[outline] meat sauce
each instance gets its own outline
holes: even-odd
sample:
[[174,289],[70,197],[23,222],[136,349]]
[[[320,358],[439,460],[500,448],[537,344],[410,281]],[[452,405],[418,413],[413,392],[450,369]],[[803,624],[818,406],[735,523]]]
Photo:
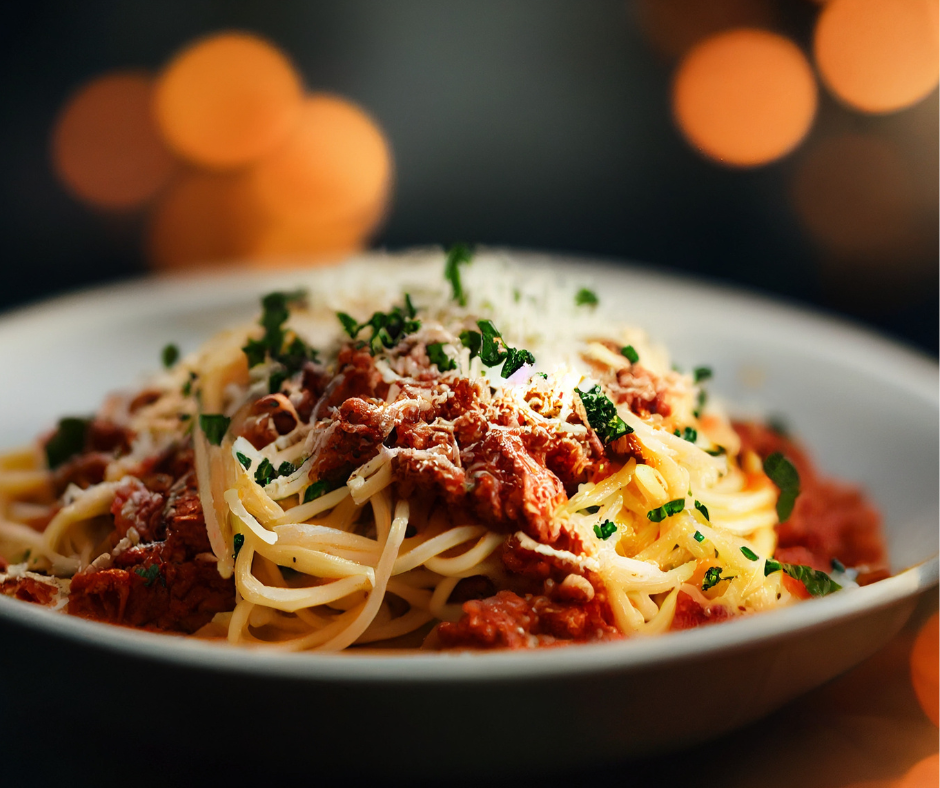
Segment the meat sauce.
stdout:
[[[485,382],[434,374],[416,375],[389,401],[390,390],[367,352],[348,347],[340,351],[335,374],[314,363],[306,366],[299,395],[290,401],[278,394],[259,400],[242,433],[258,447],[293,427],[296,419],[329,421],[313,451],[313,476],[339,484],[384,447],[397,449],[391,466],[398,495],[419,491],[453,509],[464,510],[496,530],[510,534],[520,531],[560,551],[583,553],[578,537],[560,527],[551,514],[582,482],[606,475],[629,456],[643,457],[629,437],[603,448],[591,430],[581,437],[553,430],[490,398]],[[234,580],[220,578],[211,551],[196,485],[192,449],[184,444],[147,461],[120,485],[111,508],[110,559],[73,576],[67,609],[70,614],[112,623],[175,632],[195,632],[217,613],[234,609]],[[459,583],[449,601],[463,604],[460,620],[438,624],[435,637],[443,648],[521,648],[620,638],[601,578],[555,556],[548,557],[526,550],[510,535],[500,553],[506,581],[498,592],[488,578],[466,578]],[[791,518],[778,526],[777,559],[829,571],[833,559],[865,568],[864,581],[884,574],[885,554],[878,515],[857,488],[820,477],[800,447],[773,430],[756,424],[736,424],[744,448],[764,457],[780,450],[795,464],[803,486]],[[84,451],[57,470],[53,480],[59,494],[71,483],[84,487],[101,482],[108,462],[128,450],[132,435],[100,420],[92,424]],[[669,405],[651,375],[640,369],[641,378],[609,380],[615,399],[649,413],[669,414]],[[685,629],[717,622],[731,615],[719,605],[705,605],[688,593],[679,592],[672,629]],[[0,593],[47,605],[55,589],[24,578],[4,581]]]

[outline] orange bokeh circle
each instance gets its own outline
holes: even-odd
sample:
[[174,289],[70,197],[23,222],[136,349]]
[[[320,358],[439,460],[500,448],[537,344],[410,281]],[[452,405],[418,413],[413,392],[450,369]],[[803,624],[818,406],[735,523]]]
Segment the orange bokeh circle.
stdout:
[[272,215],[291,219],[295,223],[312,220],[319,226],[330,224],[360,224],[365,235],[381,216],[390,190],[393,164],[389,146],[380,128],[362,109],[347,100],[327,94],[313,94],[305,102],[297,127],[284,144],[252,168],[251,179],[260,200]]
[[300,77],[288,59],[273,45],[252,34],[226,32],[207,37],[186,48],[171,61],[160,76],[155,95],[154,110],[158,123],[171,147],[181,155],[197,165],[217,169],[235,168],[256,160],[279,145],[294,130],[303,102],[303,87]]
[[940,75],[940,24],[937,0],[830,0],[821,12],[815,32],[814,51],[822,78],[835,95],[854,108],[873,113],[893,112],[916,103],[937,86]]
[[150,220],[147,242],[149,260],[158,268],[182,269],[229,263],[243,259],[250,254],[258,236],[264,231],[267,219],[243,173],[212,173],[192,170],[176,180],[155,205]]
[[912,683],[919,702],[925,713],[935,725],[940,726],[940,663],[940,616],[935,612],[921,629],[916,639],[911,653],[910,662]]
[[816,111],[817,93],[811,68],[803,54],[793,42],[781,36],[759,29],[739,29],[714,36],[693,48],[679,66],[673,85],[673,109],[679,127],[692,144],[707,156],[730,165],[746,167],[764,164],[785,155],[799,143],[811,126]]
[[139,206],[154,196],[169,180],[177,165],[155,127],[151,112],[153,79],[145,72],[127,71],[104,75],[86,84],[69,99],[54,125],[51,150],[54,169],[61,180],[78,198],[103,208],[126,209]]

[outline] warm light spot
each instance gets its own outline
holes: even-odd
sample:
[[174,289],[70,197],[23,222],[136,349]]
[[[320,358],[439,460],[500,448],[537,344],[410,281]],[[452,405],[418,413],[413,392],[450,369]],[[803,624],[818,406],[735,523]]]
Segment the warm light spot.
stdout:
[[936,788],[940,783],[940,755],[935,753],[921,760],[905,774],[898,784],[898,788]]
[[52,137],[52,156],[55,170],[62,181],[77,197],[101,207],[116,209],[132,208],[146,202],[168,181],[177,165],[164,144],[153,122],[151,108],[153,88],[152,79],[142,72],[121,72],[100,77],[82,87],[69,101],[57,120]]
[[314,223],[299,223],[290,219],[271,222],[263,229],[253,243],[250,253],[252,264],[257,267],[283,267],[291,265],[315,265],[337,261],[354,252],[362,250],[366,244],[366,236],[361,226],[355,224],[321,225]]
[[[910,656],[911,678],[919,703],[934,725],[940,726],[940,652],[940,617],[935,612],[923,626],[917,636]],[[935,779],[937,774],[936,762],[932,768]]]
[[635,5],[639,25],[657,51],[669,58],[679,58],[693,46],[711,35],[735,28],[765,28],[773,25],[776,17],[775,6],[768,0],[640,0]]
[[852,261],[856,269],[860,262],[893,260],[892,270],[897,274],[896,264],[909,258],[915,210],[912,178],[907,165],[896,148],[885,139],[857,134],[845,134],[820,141],[809,149],[800,162],[794,179],[793,194],[797,214],[808,233],[824,248]]
[[815,56],[823,79],[838,98],[859,109],[871,112],[891,112],[914,104],[936,87],[940,73],[940,24],[937,0],[831,0],[820,14],[815,35]]
[[810,66],[797,46],[786,38],[762,30],[742,29],[718,35],[696,46],[679,66],[673,88],[673,107],[678,124],[691,143],[707,156],[735,166],[753,166],[767,163],[784,155],[797,145],[810,128],[816,109],[816,87]]
[[323,94],[314,94],[305,102],[298,126],[285,144],[253,168],[252,180],[260,198],[274,216],[313,221],[320,227],[330,224],[359,224],[369,230],[368,221],[377,221],[387,200],[392,176],[392,160],[388,144],[375,122],[359,107],[341,98]]
[[222,33],[198,41],[176,56],[166,68],[158,82],[154,106],[157,119],[170,145],[181,155],[200,165],[220,169],[237,167],[258,159],[281,143],[294,129],[303,104],[301,79],[287,58],[271,44],[255,36],[241,33]]
[[256,200],[243,174],[219,174],[192,172],[174,182],[157,204],[151,219],[148,242],[149,257],[155,266],[165,268],[191,268],[242,260],[249,254],[258,237],[264,230],[267,220]]

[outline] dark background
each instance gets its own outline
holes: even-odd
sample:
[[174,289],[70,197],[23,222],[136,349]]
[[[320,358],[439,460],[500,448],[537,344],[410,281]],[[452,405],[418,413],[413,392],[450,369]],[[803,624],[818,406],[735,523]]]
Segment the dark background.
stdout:
[[[73,199],[59,184],[49,163],[49,136],[57,114],[72,92],[95,75],[125,67],[159,69],[178,48],[207,33],[235,27],[266,36],[293,58],[310,89],[336,92],[366,107],[384,129],[395,153],[396,177],[391,211],[374,244],[391,249],[457,240],[613,257],[722,280],[840,312],[936,354],[938,333],[937,260],[937,92],[915,107],[885,116],[866,116],[843,107],[821,88],[817,121],[805,144],[779,162],[749,170],[730,169],[707,160],[689,146],[675,127],[670,108],[670,83],[677,60],[656,43],[656,3],[588,0],[476,0],[469,2],[350,0],[344,2],[36,2],[8,16],[0,33],[0,188],[3,197],[0,230],[6,251],[0,309],[95,283],[143,275],[147,269],[140,242],[141,218],[97,212]],[[845,255],[817,244],[800,223],[791,199],[795,174],[816,140],[836,129],[881,137],[896,147],[909,165],[902,178],[915,179],[911,243],[896,257],[889,249]],[[808,53],[818,5],[807,0],[715,3],[735,7],[731,22],[753,19],[793,38]]]

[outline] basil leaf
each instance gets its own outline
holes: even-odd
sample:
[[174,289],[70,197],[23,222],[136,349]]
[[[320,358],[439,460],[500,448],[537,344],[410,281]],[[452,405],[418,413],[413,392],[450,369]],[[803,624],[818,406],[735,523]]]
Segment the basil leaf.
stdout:
[[617,525],[608,520],[601,524],[595,524],[593,529],[597,537],[603,540],[606,540],[617,531]]
[[[694,504],[695,508],[702,514],[706,521],[710,521],[709,513],[707,507],[699,501],[695,499]],[[702,541],[699,538],[698,541]],[[695,533],[698,535],[698,532]]]
[[242,533],[236,533],[233,537],[233,547],[234,549],[233,558],[237,558],[239,552],[244,544],[245,538]]
[[587,288],[582,288],[575,294],[575,304],[578,306],[595,306],[600,302],[595,292]]
[[752,550],[746,546],[741,546],[740,551],[747,559],[751,561],[755,561],[759,560],[759,556]]
[[178,347],[173,343],[165,345],[161,353],[161,357],[164,367],[169,368],[175,364],[179,358],[180,354]]
[[639,360],[639,355],[635,349],[632,345],[628,345],[621,348],[620,353],[632,364],[636,364]]
[[315,500],[333,489],[332,485],[325,480],[320,480],[309,485],[306,489],[303,498],[303,503],[307,503],[311,501]]
[[535,357],[530,351],[522,349],[508,348],[506,358],[501,373],[501,378],[508,378],[517,371],[527,364],[533,365],[535,362]]
[[443,349],[444,345],[442,342],[428,343],[426,350],[428,357],[431,363],[435,364],[440,372],[456,369],[456,364],[455,360],[447,356]]
[[836,582],[826,573],[808,566],[784,563],[769,559],[765,563],[764,573],[766,577],[776,571],[783,571],[788,575],[802,582],[811,596],[824,596],[842,589],[841,585]]
[[706,570],[701,587],[703,591],[709,590],[723,580],[731,580],[736,576],[728,576],[722,577],[722,567],[714,566]]
[[252,462],[250,458],[244,454],[240,452],[236,452],[236,457],[239,462],[246,471],[251,467]]

